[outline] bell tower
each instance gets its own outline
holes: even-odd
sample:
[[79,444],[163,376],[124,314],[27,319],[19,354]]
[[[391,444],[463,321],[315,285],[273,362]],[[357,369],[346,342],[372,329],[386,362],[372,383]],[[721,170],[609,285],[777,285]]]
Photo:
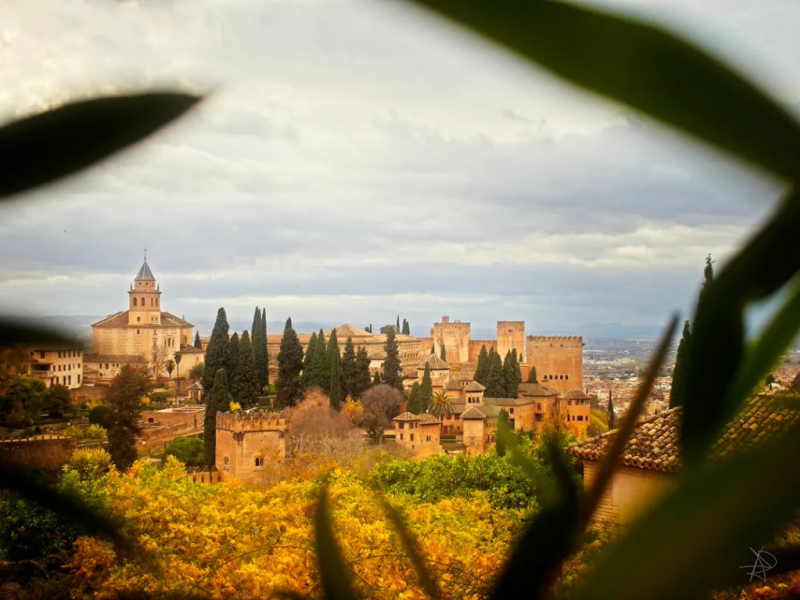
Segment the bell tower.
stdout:
[[160,289],[146,260],[146,249],[144,261],[135,278],[134,282],[129,291],[129,325],[135,325],[144,326],[161,324],[161,319]]

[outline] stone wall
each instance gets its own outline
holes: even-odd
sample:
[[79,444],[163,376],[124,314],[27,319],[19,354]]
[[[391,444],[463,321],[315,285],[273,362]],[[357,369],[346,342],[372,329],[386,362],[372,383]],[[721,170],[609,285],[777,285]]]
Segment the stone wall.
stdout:
[[488,353],[491,349],[495,349],[497,351],[497,340],[470,340],[469,347],[469,363],[477,363],[479,358],[480,352],[483,346],[485,346]]
[[60,470],[63,465],[67,464],[76,447],[76,439],[70,438],[45,435],[21,439],[17,438],[11,439],[0,439],[0,461],[7,462],[22,467],[52,470]]
[[216,417],[216,442],[215,463],[223,481],[232,478],[237,478],[244,482],[259,483],[262,472],[267,462],[282,461],[285,456],[285,447],[284,434],[286,427],[286,422],[273,413],[257,411],[249,412],[238,411],[234,413],[218,413]]
[[[527,369],[535,365],[539,382],[560,391],[566,391],[574,388],[583,389],[583,342],[581,336],[527,336]],[[523,379],[527,378],[527,373],[523,373]]]
[[501,358],[505,358],[506,354],[512,350],[516,350],[518,361],[523,362],[525,347],[525,325],[524,321],[497,321],[497,344],[496,351],[500,354]]
[[470,362],[470,357],[469,359],[471,323],[450,322],[449,317],[443,315],[441,323],[434,323],[431,335],[433,339],[434,347],[434,351],[437,356],[441,356],[441,345],[444,344],[446,352],[446,361],[449,363],[461,363]]

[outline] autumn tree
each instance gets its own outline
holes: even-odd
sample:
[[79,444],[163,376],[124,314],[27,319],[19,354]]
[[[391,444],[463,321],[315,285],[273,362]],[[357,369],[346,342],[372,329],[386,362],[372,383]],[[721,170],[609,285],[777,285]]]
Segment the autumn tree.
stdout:
[[419,395],[421,412],[425,412],[428,411],[432,404],[433,400],[433,393],[431,373],[429,364],[426,363],[420,388]]
[[120,470],[127,470],[137,458],[135,442],[135,435],[140,432],[138,423],[141,409],[141,398],[147,394],[150,388],[148,372],[144,369],[139,369],[127,364],[122,366],[119,373],[112,382],[107,393],[107,399],[114,412],[107,435],[109,452],[115,465]]
[[7,393],[0,398],[0,415],[5,420],[18,421],[25,416],[32,418],[38,418],[43,405],[46,392],[46,386],[42,380],[24,375],[15,375]]
[[300,376],[303,364],[303,352],[302,347],[292,326],[291,318],[287,318],[278,356],[278,372],[277,393],[279,405],[283,407],[292,407],[302,396],[302,387]]
[[395,388],[386,384],[380,384],[374,386],[365,392],[361,401],[363,407],[362,426],[374,441],[379,442],[383,439],[384,430],[390,426],[393,418],[397,416],[403,398],[401,393]]
[[311,336],[307,345],[303,361],[302,375],[301,379],[304,387],[308,387],[312,385],[313,371],[313,364],[317,340],[317,336],[316,332],[312,332]]
[[502,398],[507,397],[505,375],[502,359],[496,351],[492,349],[489,354],[490,368],[486,384],[485,397],[492,398]]
[[205,464],[209,469],[214,466],[216,457],[216,416],[218,412],[227,412],[233,398],[229,392],[227,375],[225,369],[218,369],[211,392],[206,397],[206,407],[204,421],[204,434]]
[[527,383],[538,383],[536,368],[535,366],[531,366],[531,367],[528,374]]
[[360,346],[356,354],[356,363],[354,383],[351,394],[354,399],[359,400],[371,385],[370,366],[371,362],[365,347]]
[[216,372],[220,369],[230,370],[230,366],[232,361],[230,351],[229,326],[224,308],[219,308],[216,320],[209,343],[206,350],[205,361],[206,368],[205,369],[202,383],[204,390],[204,395],[209,393],[213,387],[214,381],[216,376]]
[[333,328],[327,350],[330,376],[328,387],[328,394],[330,401],[330,406],[337,411],[340,411],[343,399],[342,388],[341,358],[336,329]]
[[386,384],[398,390],[402,390],[402,385],[401,368],[399,356],[399,349],[396,340],[396,335],[394,331],[388,331],[384,350],[387,356],[383,363],[381,380]]
[[230,389],[233,399],[244,408],[248,408],[256,405],[258,396],[261,389],[258,384],[254,355],[250,337],[248,332],[244,331],[239,341],[238,347],[238,351]]
[[475,381],[485,386],[487,384],[490,367],[489,357],[485,345],[482,345],[479,355],[475,373],[473,377]]
[[357,373],[356,351],[351,337],[348,337],[345,346],[341,361],[341,365],[342,397],[345,398],[349,397],[356,398],[354,392]]

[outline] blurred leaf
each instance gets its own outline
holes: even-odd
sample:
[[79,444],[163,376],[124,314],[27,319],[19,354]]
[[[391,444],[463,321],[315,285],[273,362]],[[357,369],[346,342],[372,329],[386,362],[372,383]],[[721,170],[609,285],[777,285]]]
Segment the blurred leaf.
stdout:
[[51,329],[47,329],[36,324],[31,323],[21,319],[14,320],[14,319],[0,317],[0,347],[19,347],[28,346],[32,344],[76,344],[76,340],[63,332]]
[[543,504],[548,505],[555,504],[558,500],[558,491],[554,482],[544,469],[530,458],[522,454],[515,437],[512,433],[505,431],[497,431],[498,438],[502,436],[505,438],[507,446],[510,452],[512,462],[520,467],[531,482]]
[[418,550],[418,544],[409,530],[401,513],[384,498],[381,496],[381,503],[389,519],[398,531],[409,558],[417,574],[420,584],[428,597],[434,600],[438,600],[440,597],[439,591],[425,565],[422,557]]
[[355,600],[356,596],[352,588],[346,572],[346,567],[339,547],[333,535],[331,519],[328,506],[327,488],[324,484],[320,490],[315,519],[315,530],[316,552],[324,595],[327,600]]
[[106,516],[98,512],[69,496],[56,492],[41,483],[27,470],[16,467],[0,461],[0,489],[8,490],[17,493],[27,500],[34,502],[47,509],[74,521],[85,527],[94,534],[112,541],[118,551],[127,554],[134,550],[134,543],[122,534],[118,525]]
[[756,340],[746,348],[746,354],[731,386],[729,394],[729,402],[738,405],[751,394],[780,360],[795,338],[800,330],[800,276],[795,276],[787,299],[782,306],[772,318]]
[[624,17],[558,2],[497,0],[413,0],[467,26],[578,85],[626,104],[670,125],[792,180],[797,178],[800,167],[796,158],[800,153],[800,130],[796,122],[784,109],[739,75],[698,49],[659,28]]
[[747,582],[742,565],[753,565],[753,557],[749,548],[761,549],[783,523],[795,515],[800,495],[800,470],[792,467],[800,461],[800,427],[793,427],[780,439],[757,445],[752,451],[708,468],[687,473],[680,487],[665,497],[630,528],[625,536],[599,559],[592,573],[571,597],[577,599],[651,600],[700,597],[712,588]]
[[622,424],[614,435],[613,442],[602,462],[591,487],[584,498],[583,505],[582,528],[588,524],[606,488],[612,477],[618,461],[634,429],[638,418],[643,408],[668,351],[678,323],[678,317],[676,314],[671,320],[651,361],[645,379],[640,385],[635,399],[631,402]]
[[19,120],[0,128],[0,164],[3,168],[3,174],[0,178],[0,199],[52,181],[85,168],[119,150],[141,140],[181,115],[198,101],[197,97],[174,93],[151,93],[139,95],[101,98],[72,103],[37,115]]
[[546,506],[538,511],[517,545],[512,555],[506,563],[501,577],[492,595],[494,600],[533,599],[542,598],[551,585],[564,559],[574,548],[579,531],[578,504],[577,493],[561,449],[554,439],[548,445],[553,470],[559,487],[559,500],[557,504]]
[[[764,299],[777,291],[800,270],[800,254],[797,250],[796,233],[800,227],[800,195],[795,191],[783,202],[778,211],[744,248],[725,267],[714,282],[700,295],[689,352],[686,398],[683,410],[681,436],[684,464],[690,468],[703,460],[721,428],[734,416],[741,406],[742,398],[731,388],[744,356],[744,311],[750,302]],[[755,351],[772,353],[779,338],[770,333],[769,346],[761,346]],[[769,362],[769,354],[749,356],[752,366]]]

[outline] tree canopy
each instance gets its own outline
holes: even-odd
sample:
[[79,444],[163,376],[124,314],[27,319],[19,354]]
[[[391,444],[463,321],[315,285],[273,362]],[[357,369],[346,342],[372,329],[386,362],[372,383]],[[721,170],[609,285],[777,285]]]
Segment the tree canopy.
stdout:
[[303,364],[303,350],[296,333],[293,328],[291,318],[287,318],[278,356],[278,370],[277,393],[279,406],[290,407],[295,405],[302,396],[303,390],[300,375]]
[[114,412],[107,435],[109,445],[108,449],[114,463],[119,470],[127,470],[137,458],[135,442],[135,435],[139,433],[139,417],[141,409],[141,398],[147,394],[150,388],[149,381],[149,375],[146,369],[140,369],[126,364],[121,367],[120,372],[113,380],[108,391],[107,398]]
[[210,392],[213,386],[217,370],[221,369],[230,370],[230,366],[232,361],[230,350],[229,326],[224,308],[219,308],[216,320],[209,343],[206,350],[205,362],[206,368],[204,374],[202,383],[204,390],[204,395]]
[[402,391],[402,381],[401,368],[399,356],[399,349],[397,344],[395,331],[391,330],[387,334],[384,350],[387,356],[383,363],[382,374],[381,380],[389,386]]

